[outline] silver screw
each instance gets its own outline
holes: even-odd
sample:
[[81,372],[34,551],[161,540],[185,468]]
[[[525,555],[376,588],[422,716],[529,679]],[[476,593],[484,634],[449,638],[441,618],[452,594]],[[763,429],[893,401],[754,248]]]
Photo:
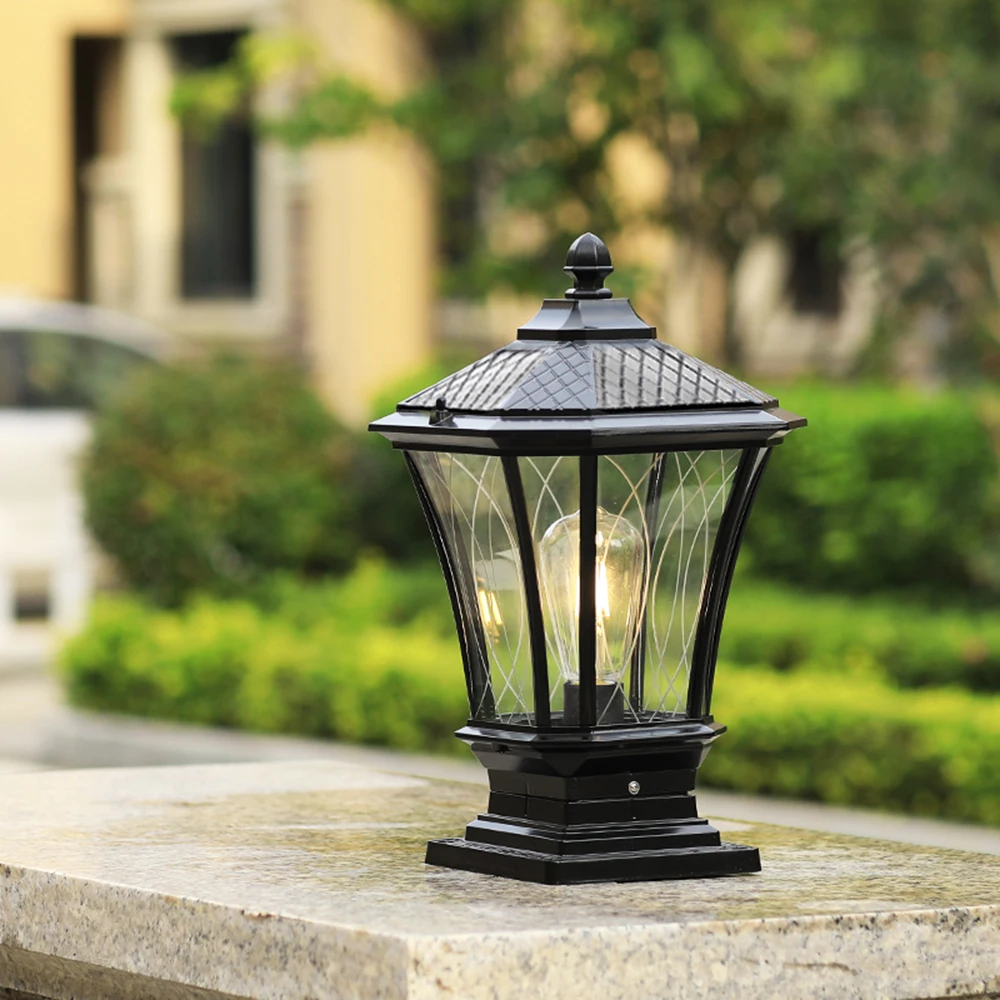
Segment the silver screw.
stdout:
[[630,794],[634,796],[640,793],[641,787],[638,781],[633,780],[628,783],[628,790]]

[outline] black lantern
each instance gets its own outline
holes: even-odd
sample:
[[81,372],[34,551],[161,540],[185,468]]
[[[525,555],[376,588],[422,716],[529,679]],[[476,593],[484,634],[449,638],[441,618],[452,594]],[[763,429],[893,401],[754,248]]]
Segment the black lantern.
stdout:
[[565,268],[576,280],[563,299],[547,299],[513,342],[397,405],[396,412],[370,425],[403,451],[432,532],[449,590],[463,656],[470,706],[470,721],[457,733],[490,772],[489,811],[469,824],[465,838],[430,842],[427,863],[545,883],[663,879],[755,872],[761,868],[757,848],[721,843],[718,831],[698,816],[694,794],[696,770],[723,728],[710,715],[714,671],[724,609],[744,528],[771,449],[805,420],[778,408],[776,399],[656,339],[655,330],[602,285],[613,269],[605,243],[588,232],[572,243]]

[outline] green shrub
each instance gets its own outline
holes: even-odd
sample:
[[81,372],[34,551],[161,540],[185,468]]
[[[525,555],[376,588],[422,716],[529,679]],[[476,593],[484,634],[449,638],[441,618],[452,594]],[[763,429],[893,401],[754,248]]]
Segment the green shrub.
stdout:
[[[146,371],[96,422],[94,443],[83,473],[88,521],[100,544],[117,559],[129,582],[156,601],[174,605],[197,589],[235,596],[276,568],[302,572],[342,570],[365,548],[404,562],[434,561],[432,544],[403,461],[380,436],[344,432],[293,371],[229,358],[207,364]],[[755,575],[821,590],[865,594],[884,589],[948,596],[953,601],[1000,591],[1000,494],[993,440],[1000,400],[949,393],[929,395],[877,387],[814,384],[782,388],[782,401],[808,415],[810,428],[790,436],[771,464],[749,524],[743,559]],[[389,412],[396,401],[452,369],[454,362],[440,362],[387,389],[373,407],[374,415]]]
[[[379,551],[392,561],[410,563],[421,561],[436,562],[432,540],[402,454],[394,449],[380,434],[368,433],[360,443],[354,469],[358,494],[364,498],[359,510],[359,532],[367,547]],[[370,412],[373,420],[391,413],[399,401],[436,382],[466,363],[470,359],[442,358],[386,386],[373,402]]]
[[[749,524],[742,558],[755,576],[832,592],[867,594],[883,590],[909,592],[911,596],[964,601],[1000,591],[1000,481],[995,443],[1000,400],[954,391],[931,393],[866,385],[807,383],[780,388],[781,403],[808,416],[809,428],[791,435],[773,457]],[[366,541],[397,559],[432,558],[429,539],[401,458],[373,434],[361,449],[356,468],[364,503],[361,532]],[[372,410],[378,415],[390,411],[396,401],[452,367],[440,364],[388,389]]]
[[290,575],[276,575],[265,581],[253,591],[254,603],[266,613],[279,616],[302,631],[328,624],[332,615],[346,629],[364,629],[374,622],[390,627],[407,625],[419,621],[446,638],[454,634],[453,618],[444,579],[437,564],[424,563],[403,567],[386,563],[379,558],[363,557],[348,575],[319,581],[304,581]]
[[353,559],[359,544],[355,514],[357,502],[349,476],[354,451],[353,438],[341,429],[293,368],[224,356],[207,363],[144,370],[113,404],[95,419],[93,441],[82,472],[88,524],[101,546],[114,557],[130,584],[159,602],[174,604],[196,589],[235,594],[276,568],[309,571],[343,568]]
[[709,755],[701,772],[706,784],[750,793],[799,798],[992,824],[1000,822],[1000,697],[975,697],[954,688],[900,693],[866,676],[831,675],[811,670],[784,676],[767,670],[724,667],[719,669],[713,712],[729,729]]
[[[260,605],[203,597],[176,611],[157,609],[132,596],[99,600],[88,627],[64,646],[60,664],[71,702],[83,707],[272,732],[288,732],[418,750],[457,752],[461,747],[451,734],[466,718],[467,706],[460,657],[451,629],[443,583],[424,568],[403,572],[367,561],[342,580],[310,586],[288,579],[271,582]],[[705,783],[746,792],[804,798],[1000,824],[1000,696],[975,696],[952,687],[900,692],[862,666],[831,669],[803,662],[791,673],[727,664],[720,665],[713,712],[730,730],[706,760]]]
[[[951,391],[928,393],[882,386],[807,383],[780,387],[781,403],[809,417],[809,427],[790,436],[774,455],[749,522],[743,559],[757,577],[807,586],[813,590],[860,594],[888,590],[960,601],[1000,591],[1000,480],[995,442],[1000,421],[1000,402],[993,396]],[[383,440],[371,434],[359,454],[357,469],[360,492],[367,498],[361,514],[363,538],[396,559],[431,558],[431,547],[403,462]],[[396,401],[454,367],[440,363],[388,389],[372,408],[376,416],[390,411]]]
[[1000,691],[1000,614],[927,609],[923,605],[874,596],[863,601],[837,595],[817,595],[744,578],[733,588],[725,620],[720,655],[725,661],[751,665],[763,664],[782,671],[817,664],[832,674],[864,669],[875,676],[881,675],[902,687],[916,687],[957,685],[973,690]]
[[959,593],[997,585],[996,560],[997,461],[989,429],[989,402],[956,391],[930,394],[876,387],[815,384],[781,389],[782,404],[809,417],[809,428],[792,434],[773,457],[748,526],[745,551],[756,575],[824,590],[857,593],[896,589]]
[[[440,611],[424,609],[411,595],[430,582],[423,571],[401,576],[380,564],[363,563],[349,578],[311,587],[287,579],[274,582],[267,590],[263,606],[202,596],[180,610],[160,610],[135,597],[104,598],[96,603],[88,627],[62,647],[61,668],[70,701],[82,707],[268,732],[288,732],[405,748],[452,752],[459,749],[451,734],[465,719],[467,708],[459,651],[447,622],[447,599]],[[444,597],[444,583],[439,579],[434,583]]]

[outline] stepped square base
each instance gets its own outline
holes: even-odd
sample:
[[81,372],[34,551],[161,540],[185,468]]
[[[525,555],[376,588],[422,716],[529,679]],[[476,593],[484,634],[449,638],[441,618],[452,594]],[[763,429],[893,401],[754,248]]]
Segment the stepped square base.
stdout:
[[563,885],[593,882],[621,882],[712,877],[756,873],[762,870],[758,848],[726,843],[710,846],[584,855],[559,855],[473,842],[460,838],[432,841],[428,844],[426,862],[433,865],[551,885]]
[[468,726],[458,733],[488,771],[490,790],[488,811],[467,825],[464,838],[448,838],[428,843],[427,864],[545,884],[653,881],[749,874],[762,870],[757,848],[721,842],[720,832],[699,816],[694,791],[697,768],[722,728],[710,720],[687,720],[654,734],[623,730],[590,742],[577,736],[514,734]]

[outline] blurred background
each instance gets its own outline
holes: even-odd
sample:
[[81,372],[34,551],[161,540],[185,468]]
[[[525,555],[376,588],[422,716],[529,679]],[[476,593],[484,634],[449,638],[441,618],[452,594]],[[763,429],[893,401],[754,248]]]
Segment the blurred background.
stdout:
[[724,632],[715,711],[732,729],[704,773],[715,786],[1000,825],[1000,63],[1000,5],[993,0],[712,0],[40,0],[0,8],[0,122],[8,152],[0,161],[0,657],[1,757],[66,763],[52,742],[86,710],[446,753],[464,751],[450,735],[467,711],[444,583],[401,460],[363,428],[406,394],[511,338],[544,296],[561,295],[565,249],[585,229],[606,238],[618,269],[610,281],[670,343],[771,390],[811,423],[776,455],[756,506]]

